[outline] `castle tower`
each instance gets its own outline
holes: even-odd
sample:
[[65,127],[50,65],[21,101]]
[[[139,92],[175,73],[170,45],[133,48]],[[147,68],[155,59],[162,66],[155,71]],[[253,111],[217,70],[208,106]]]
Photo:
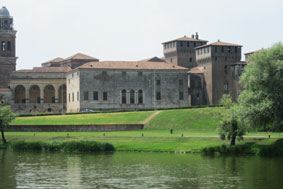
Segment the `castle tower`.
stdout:
[[0,88],[8,88],[10,84],[10,74],[11,72],[16,70],[16,61],[17,57],[15,55],[15,46],[16,32],[13,27],[13,17],[11,17],[9,12],[6,7],[2,7],[0,10]]
[[185,36],[172,41],[164,42],[163,45],[164,54],[166,62],[174,64],[180,66],[188,68],[192,68],[197,66],[195,52],[194,48],[207,44],[207,42],[208,41],[199,39],[198,33],[195,34],[197,35],[192,35],[192,38]]

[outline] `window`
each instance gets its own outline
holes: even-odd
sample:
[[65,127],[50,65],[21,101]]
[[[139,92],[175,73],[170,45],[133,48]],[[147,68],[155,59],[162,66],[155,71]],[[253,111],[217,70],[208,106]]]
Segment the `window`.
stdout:
[[183,46],[183,42],[181,40],[180,45],[182,48]]
[[122,77],[125,78],[126,78],[126,72],[124,70],[122,73]]
[[68,79],[68,84],[70,84],[70,79]]
[[72,79],[74,77],[74,73],[72,73]]
[[10,51],[11,49],[11,43],[12,42],[8,41],[7,46],[7,50]]
[[215,61],[217,61],[217,56],[215,56]]
[[103,101],[107,101],[108,96],[107,92],[103,92]]
[[122,91],[122,104],[126,104],[126,90],[124,88]]
[[158,91],[156,93],[156,100],[161,100],[161,93],[162,92]]
[[132,90],[130,92],[130,104],[135,104],[135,92],[136,91]]
[[84,93],[84,100],[89,100],[89,93],[90,92],[86,91]]
[[189,47],[190,46],[188,41],[187,43],[187,47]]
[[74,93],[72,93],[72,102],[74,102]]
[[182,86],[183,86],[183,80],[179,80],[179,85]]
[[6,51],[6,42],[4,41],[2,41],[2,48],[1,46],[2,50],[2,51]]
[[228,47],[227,49],[228,53],[231,53],[231,47]]
[[68,96],[69,96],[69,103],[71,101],[70,92]]
[[160,80],[156,80],[156,85],[159,86],[161,85],[161,81]]
[[228,93],[228,83],[224,83],[224,93]]
[[238,47],[235,47],[235,53],[237,53],[238,49]]
[[79,101],[79,96],[80,96],[78,91],[77,94],[77,101]]
[[208,46],[207,51],[208,54],[210,50],[210,49]]
[[215,51],[216,54],[217,52],[217,47],[214,47]]
[[105,79],[106,79],[107,73],[106,75],[106,71],[103,71],[102,74],[102,78]]
[[142,77],[143,76],[143,72],[139,71],[138,74],[139,77]]
[[221,52],[224,52],[224,47],[222,45],[221,50]]
[[192,58],[190,58],[189,61],[192,62]]
[[138,104],[143,104],[143,92],[144,91],[140,90],[138,92]]
[[194,42],[194,47],[196,47],[196,42]]
[[93,100],[98,101],[98,91],[93,91]]
[[170,58],[170,62],[172,63],[172,58]]
[[184,99],[183,92],[179,92],[179,100],[183,100]]

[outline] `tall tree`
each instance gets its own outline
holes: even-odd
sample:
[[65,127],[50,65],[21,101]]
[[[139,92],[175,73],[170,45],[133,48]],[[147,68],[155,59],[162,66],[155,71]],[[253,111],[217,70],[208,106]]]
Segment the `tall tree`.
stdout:
[[15,114],[12,113],[11,110],[10,106],[5,106],[1,108],[0,109],[0,127],[2,138],[3,144],[7,144],[5,143],[7,142],[5,138],[4,131],[5,127],[7,127],[12,120],[15,119]]
[[238,99],[239,107],[242,111],[242,118],[248,125],[256,127],[260,127],[266,129],[268,128],[274,131],[283,131],[283,46],[280,42],[268,49],[262,50],[249,57],[247,66],[243,74],[240,79],[240,84],[242,85],[243,89]]

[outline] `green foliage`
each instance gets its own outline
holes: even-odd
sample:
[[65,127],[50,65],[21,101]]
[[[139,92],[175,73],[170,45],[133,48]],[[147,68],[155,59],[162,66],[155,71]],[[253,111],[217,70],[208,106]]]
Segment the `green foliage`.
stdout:
[[282,131],[283,129],[283,84],[283,45],[280,43],[273,45],[270,49],[260,51],[249,57],[248,61],[249,61],[244,73],[243,74],[240,79],[240,82],[243,87],[243,91],[240,95],[238,99],[240,109],[244,110],[242,115],[244,120],[250,125],[256,127],[267,129],[268,126],[274,131]]
[[47,143],[45,142],[30,142],[19,141],[11,143],[10,147],[12,150],[21,151],[48,151],[52,152],[56,151],[73,152],[106,152],[115,151],[115,149],[113,145],[109,143],[102,143],[94,141],[80,141],[58,142]]
[[233,104],[233,102],[231,96],[228,94],[224,94],[220,100],[220,104],[222,105],[227,109],[229,109]]
[[10,106],[5,106],[1,108],[0,109],[0,126],[4,128],[9,125],[10,121],[11,123],[15,118],[15,114],[12,113],[11,110]]
[[236,137],[240,140],[242,140],[245,133],[247,129],[246,126],[245,122],[241,119],[242,114],[241,110],[238,105],[235,105],[231,106],[227,113],[223,116],[221,123],[220,121],[219,129],[218,131],[221,139],[224,140],[227,138],[228,140],[232,140],[231,141],[236,139]]
[[216,154],[223,155],[253,155],[266,156],[273,157],[278,156],[282,157],[283,155],[283,139],[280,139],[273,143],[274,144],[264,145],[258,144],[254,142],[250,142],[243,144],[232,146],[228,146],[224,144],[220,146],[207,147],[202,149],[201,153],[205,155],[218,155]]

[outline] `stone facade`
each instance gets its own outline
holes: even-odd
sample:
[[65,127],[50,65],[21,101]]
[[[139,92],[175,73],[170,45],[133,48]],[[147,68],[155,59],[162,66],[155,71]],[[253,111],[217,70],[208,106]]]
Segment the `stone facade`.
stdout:
[[62,67],[60,68],[54,68],[52,67],[47,69],[43,67],[44,68],[35,68],[31,70],[23,70],[12,72],[11,77],[11,89],[13,96],[11,104],[12,104],[12,110],[16,113],[22,114],[33,113],[46,113],[50,112],[57,113],[61,113],[65,112],[66,108],[66,79],[65,73],[71,70],[70,68],[68,69]]
[[[72,71],[67,74],[67,93],[68,97],[67,106],[67,112],[78,112],[82,110],[89,109],[105,110],[106,109],[133,109],[156,108],[177,107],[188,106],[187,73],[188,70],[182,67],[174,66],[164,62],[158,62],[145,61],[141,62],[105,62],[89,63]],[[147,67],[144,67],[145,63]]]
[[198,35],[197,32],[195,36],[194,34],[191,38],[185,36],[181,38],[163,43],[163,49],[166,62],[175,64],[176,65],[188,68],[192,68],[197,66],[196,59],[195,51],[195,47],[201,46],[206,44],[208,42],[205,40],[200,40]]
[[[230,94],[234,101],[236,101],[239,93],[239,88],[238,84],[239,77],[235,76],[240,74],[235,72],[239,71],[239,67],[242,68],[245,64],[244,62],[240,62],[241,58],[241,45],[232,44],[218,41],[214,43],[196,48],[196,60],[199,68],[202,72],[204,80],[203,89],[204,87],[207,94],[202,96],[208,96],[205,100],[209,105],[218,104],[223,94]],[[193,80],[190,82],[194,82]]]

